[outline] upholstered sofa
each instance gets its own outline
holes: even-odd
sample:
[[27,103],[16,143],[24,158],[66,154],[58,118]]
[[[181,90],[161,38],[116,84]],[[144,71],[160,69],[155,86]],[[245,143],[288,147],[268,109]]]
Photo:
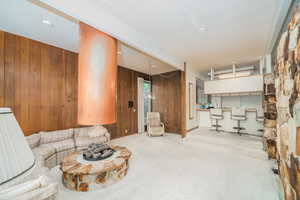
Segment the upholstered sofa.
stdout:
[[46,167],[50,169],[60,164],[60,163],[64,157],[75,151],[79,151],[83,150],[87,148],[89,144],[94,143],[110,143],[110,135],[106,128],[102,126],[94,126],[92,127],[87,127],[62,130],[55,131],[41,132],[26,137],[27,140],[36,158],[37,165],[41,167]]
[[57,195],[58,189],[58,183],[54,182],[53,180],[49,179],[49,177],[44,174],[37,177],[20,183],[6,189],[0,191],[0,199],[3,200],[55,200]]

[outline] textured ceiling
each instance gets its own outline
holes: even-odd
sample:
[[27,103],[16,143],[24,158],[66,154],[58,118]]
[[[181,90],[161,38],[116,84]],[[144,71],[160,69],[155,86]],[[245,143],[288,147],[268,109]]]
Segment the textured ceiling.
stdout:
[[[2,0],[0,10],[0,28],[12,32],[16,33],[71,50],[78,51],[78,27],[77,20],[83,21],[110,34],[125,43],[160,60],[179,69],[183,69],[183,62],[201,71],[207,71],[211,66],[217,69],[236,63],[253,62],[269,52],[273,37],[280,24],[278,19],[283,19],[282,6],[288,7],[290,0],[231,0],[221,1],[195,0],[153,0],[149,1],[133,0],[63,0]],[[53,14],[53,10],[72,16],[72,20]],[[53,22],[54,26],[50,28],[40,22],[46,18]],[[30,5],[31,2],[52,8],[51,13],[46,9],[41,9],[34,5]],[[132,59],[126,63],[133,63]]]
[[197,0],[153,0],[149,1],[131,0],[89,0],[90,3],[107,11],[137,31],[154,39],[170,54],[188,62],[193,66],[201,70],[230,64],[233,62],[238,63],[258,60],[260,56],[265,55],[274,30],[275,17],[283,0],[233,0],[219,1]]
[[[33,4],[37,1],[13,0],[2,0],[0,10],[0,29],[8,32],[20,35],[52,45],[72,51],[78,52],[79,35],[79,31],[78,21],[52,9],[41,7],[40,5]],[[147,55],[124,44],[119,43],[119,49],[120,53],[118,56],[118,65],[149,74],[151,65],[151,73],[154,74],[162,73],[176,70],[176,69],[154,58]],[[47,20],[52,23],[50,26],[42,23],[43,20]]]

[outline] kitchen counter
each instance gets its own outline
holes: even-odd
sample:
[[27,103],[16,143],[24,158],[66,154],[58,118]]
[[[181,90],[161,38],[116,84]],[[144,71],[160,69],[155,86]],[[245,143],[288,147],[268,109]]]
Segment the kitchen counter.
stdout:
[[[262,135],[256,130],[264,128],[263,127],[263,123],[257,122],[256,119],[256,113],[257,109],[255,108],[247,108],[246,111],[246,120],[242,121],[240,121],[240,126],[246,129],[241,132],[257,135]],[[218,124],[222,126],[218,129],[225,131],[226,132],[236,132],[236,130],[232,128],[236,126],[237,126],[237,121],[231,119],[231,113],[232,109],[230,108],[223,108],[223,119],[218,121]],[[211,128],[213,123],[214,124],[215,124],[215,120],[211,120],[210,115],[210,110],[208,109],[204,109],[198,108],[197,111],[199,122],[199,127],[206,127]]]
[[[246,112],[255,112],[258,110],[255,108],[248,108],[247,107]],[[209,111],[211,110],[209,109],[205,109],[197,108],[196,111],[210,112]],[[230,112],[233,110],[230,108],[222,108],[222,111],[225,112]]]

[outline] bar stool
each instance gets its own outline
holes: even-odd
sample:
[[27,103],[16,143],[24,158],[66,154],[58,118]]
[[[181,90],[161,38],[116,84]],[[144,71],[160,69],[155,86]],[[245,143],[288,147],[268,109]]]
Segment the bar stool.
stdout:
[[212,122],[212,127],[216,128],[214,130],[218,132],[219,132],[219,127],[220,127],[222,126],[218,124],[218,121],[223,119],[223,113],[221,108],[214,108],[210,109],[210,117],[213,123],[213,121],[217,121],[216,122],[214,125]]
[[240,108],[234,107],[233,106],[231,114],[231,118],[232,120],[236,120],[237,122],[237,126],[232,128],[237,130],[237,132],[236,133],[240,135],[241,135],[241,132],[239,131],[246,129],[242,127],[240,127],[240,121],[245,121],[246,119],[246,113],[244,108]]
[[[256,115],[256,121],[260,123],[264,123],[264,110],[261,108],[257,108]],[[265,132],[264,131],[264,129],[258,129],[257,131],[261,133]]]
[[[256,121],[259,123],[264,123],[264,110],[261,108],[257,108],[256,115]],[[263,147],[263,150],[266,151],[267,149],[267,138],[263,137],[263,135],[264,129],[260,129],[256,130],[260,133],[262,134],[260,135],[264,138],[262,140]]]

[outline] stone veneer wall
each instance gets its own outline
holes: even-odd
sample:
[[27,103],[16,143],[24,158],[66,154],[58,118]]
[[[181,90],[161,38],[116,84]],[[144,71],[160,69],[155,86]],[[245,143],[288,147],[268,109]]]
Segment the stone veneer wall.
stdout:
[[266,74],[264,77],[264,102],[263,104],[265,116],[264,127],[263,141],[264,145],[264,149],[267,151],[269,160],[270,159],[276,159],[277,150],[276,147],[276,139],[277,135],[276,128],[276,123],[277,115],[276,102],[275,83],[273,74]]
[[282,34],[277,50],[276,65],[274,75],[275,80],[276,96],[277,119],[276,130],[277,128],[276,147],[277,150],[276,157],[278,163],[279,173],[284,190],[285,196],[285,200],[300,200],[300,141],[300,42],[299,38],[300,12],[298,5],[294,11],[293,17],[290,22],[287,31]]

